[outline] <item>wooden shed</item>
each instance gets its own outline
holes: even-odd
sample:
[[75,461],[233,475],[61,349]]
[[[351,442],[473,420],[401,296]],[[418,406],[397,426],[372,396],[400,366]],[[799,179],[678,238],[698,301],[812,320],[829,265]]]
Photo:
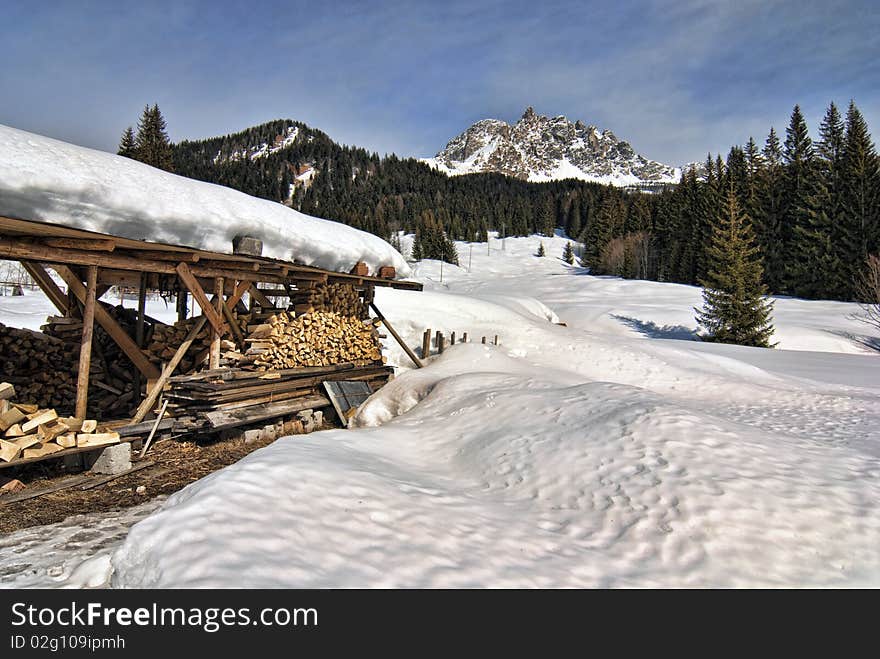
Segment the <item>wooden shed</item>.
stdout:
[[[210,431],[288,415],[307,406],[327,406],[319,386],[330,380],[360,380],[379,387],[392,373],[380,353],[378,326],[383,322],[417,365],[421,365],[373,304],[376,286],[419,291],[421,283],[393,280],[393,269],[365,275],[362,265],[348,274],[260,256],[252,241],[242,240],[231,254],[119,237],[61,225],[0,216],[0,259],[19,261],[57,309],[58,315],[47,319],[45,349],[41,337],[12,338],[0,334],[4,371],[0,379],[40,399],[11,404],[0,396],[3,412],[13,409],[12,418],[45,412],[51,405],[57,414],[43,424],[27,420],[49,452],[25,448],[12,460],[0,461],[1,467],[95,449],[75,426],[86,419],[98,420],[98,433],[122,441],[157,428],[175,432]],[[147,291],[177,299],[177,324],[159,323],[146,314]],[[39,362],[37,351],[50,352],[56,362],[51,372],[34,381],[23,361],[16,362],[15,346],[27,344],[31,362]],[[137,296],[137,309],[118,308],[100,299],[113,287],[127,289]],[[147,417],[157,412],[160,396],[168,419],[145,423]],[[0,423],[0,431],[18,433],[22,424]],[[28,444],[20,433],[0,440]],[[199,313],[187,318],[190,297]],[[50,270],[65,284],[60,287]]]

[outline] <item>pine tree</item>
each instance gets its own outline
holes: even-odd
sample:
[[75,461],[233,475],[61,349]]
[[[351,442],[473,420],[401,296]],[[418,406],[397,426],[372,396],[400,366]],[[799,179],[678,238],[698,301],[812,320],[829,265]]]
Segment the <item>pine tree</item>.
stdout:
[[713,233],[709,254],[712,265],[706,277],[701,283],[703,287],[703,309],[695,309],[697,322],[704,329],[703,340],[759,347],[772,347],[769,342],[773,332],[771,317],[773,303],[766,299],[766,288],[762,281],[763,273],[758,247],[754,243],[754,237],[749,218],[741,212],[735,193],[732,188],[727,193],[725,210]]
[[857,292],[857,282],[861,281],[868,256],[880,252],[880,163],[866,123],[855,103],[851,102],[847,112],[845,134],[841,162],[841,186],[843,190],[843,201],[841,231],[841,243],[845,256],[846,280],[853,295]]
[[545,248],[543,242],[540,242],[538,250],[536,256],[541,257],[545,257],[546,253]]
[[574,265],[575,257],[573,247],[571,242],[567,242],[564,249],[562,257],[564,262],[570,265]]
[[783,265],[782,287],[784,292],[792,293],[797,285],[797,279],[809,265],[798,262],[798,249],[793,243],[802,236],[796,235],[796,227],[800,226],[806,228],[810,222],[807,216],[814,203],[814,199],[819,192],[815,188],[818,176],[815,165],[813,144],[808,132],[805,120],[797,104],[793,110],[787,131],[783,155],[785,166],[784,173],[782,223],[781,230]]
[[133,130],[130,125],[123,133],[117,154],[118,155],[130,158],[136,158],[136,153],[135,138]]
[[138,125],[138,131],[135,141],[137,159],[151,166],[168,171],[173,171],[172,148],[166,129],[166,123],[157,104],[152,107],[146,106]]
[[753,224],[764,256],[765,280],[771,292],[781,292],[783,288],[783,279],[785,266],[783,236],[784,191],[783,190],[784,178],[781,146],[775,131],[772,127],[762,152],[764,167],[757,172],[755,185],[756,194]]

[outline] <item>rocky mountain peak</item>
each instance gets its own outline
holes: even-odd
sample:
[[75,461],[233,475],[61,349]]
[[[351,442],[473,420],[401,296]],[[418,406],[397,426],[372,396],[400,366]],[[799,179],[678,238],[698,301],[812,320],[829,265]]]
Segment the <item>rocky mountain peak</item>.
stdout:
[[545,181],[572,178],[621,185],[676,183],[680,174],[677,169],[648,159],[637,153],[628,142],[619,139],[609,130],[602,131],[579,120],[572,123],[564,116],[549,117],[537,114],[530,105],[513,126],[497,119],[482,119],[453,139],[428,163],[452,175],[486,172],[496,172],[531,181]]

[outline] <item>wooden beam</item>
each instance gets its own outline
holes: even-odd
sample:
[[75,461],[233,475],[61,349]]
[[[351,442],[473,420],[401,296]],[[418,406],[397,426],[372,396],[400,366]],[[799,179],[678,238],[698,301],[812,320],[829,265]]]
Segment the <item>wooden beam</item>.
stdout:
[[234,287],[234,291],[232,295],[226,302],[227,305],[230,310],[235,308],[238,303],[253,284],[248,281],[241,281]]
[[42,242],[46,245],[57,248],[66,249],[73,249],[91,251],[103,251],[110,252],[114,251],[116,245],[115,241],[108,239],[85,239],[63,238],[47,238]]
[[[137,346],[124,330],[100,304],[95,306],[95,318],[101,326],[123,351],[137,368],[149,379],[153,379],[159,376],[159,370],[151,363],[147,357]],[[53,265],[53,269],[62,277],[78,300],[84,304],[86,299],[86,290],[79,279],[66,266],[58,265]]]
[[188,266],[184,263],[179,263],[176,268],[178,275],[183,283],[189,291],[216,332],[221,335],[225,333],[226,329],[225,324],[220,314],[211,304],[202,288]]
[[[135,341],[139,349],[143,350],[145,335],[145,319],[146,297],[147,290],[146,285],[147,276],[146,273],[141,273],[138,288],[138,314],[136,324],[136,328]],[[136,394],[139,398],[141,387],[141,373],[137,371],[134,378],[134,385]]]
[[21,261],[22,265],[50,300],[62,314],[66,315],[68,311],[67,294],[63,293],[45,269],[43,265],[26,261]]
[[266,308],[273,308],[275,305],[262,293],[257,289],[255,285],[251,285],[249,289],[250,294],[255,301],[258,302],[261,307]]
[[388,321],[375,305],[374,303],[370,303],[370,307],[374,312],[379,320],[383,323],[411,360],[418,368],[422,368],[423,364],[391,325]]
[[97,275],[98,270],[97,266],[89,266],[87,273],[86,296],[83,313],[83,326],[79,359],[75,413],[76,418],[83,419],[87,418],[87,405],[92,343],[96,301]]
[[[219,368],[220,358],[220,347],[222,332],[220,328],[215,328],[212,334],[209,357],[209,369],[215,369]],[[223,302],[224,298],[223,292],[224,288],[224,279],[219,277],[215,279],[214,286],[215,297],[214,298],[217,314],[222,318],[224,306]]]
[[165,385],[207,321],[206,315],[198,318],[187,336],[163,370],[139,407],[131,421],[131,426],[140,423],[155,403]]

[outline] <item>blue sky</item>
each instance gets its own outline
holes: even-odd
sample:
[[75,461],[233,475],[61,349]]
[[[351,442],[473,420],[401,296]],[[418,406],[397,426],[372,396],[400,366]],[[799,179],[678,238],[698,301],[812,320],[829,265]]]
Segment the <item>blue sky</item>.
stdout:
[[137,2],[0,0],[0,122],[90,147],[114,151],[123,128],[135,122],[145,103],[159,103],[174,140],[227,134],[276,117],[301,120],[342,142],[400,155],[429,156],[477,119],[494,117],[514,122],[530,104],[541,114],[566,116],[611,129],[646,156],[673,164],[703,159],[707,151],[721,152],[753,135],[762,143],[771,124],[782,134],[793,104],[801,103],[815,136],[816,125],[830,99],[844,106],[854,97],[876,135],[880,127],[880,2],[675,1],[561,2],[305,2],[287,1]]

